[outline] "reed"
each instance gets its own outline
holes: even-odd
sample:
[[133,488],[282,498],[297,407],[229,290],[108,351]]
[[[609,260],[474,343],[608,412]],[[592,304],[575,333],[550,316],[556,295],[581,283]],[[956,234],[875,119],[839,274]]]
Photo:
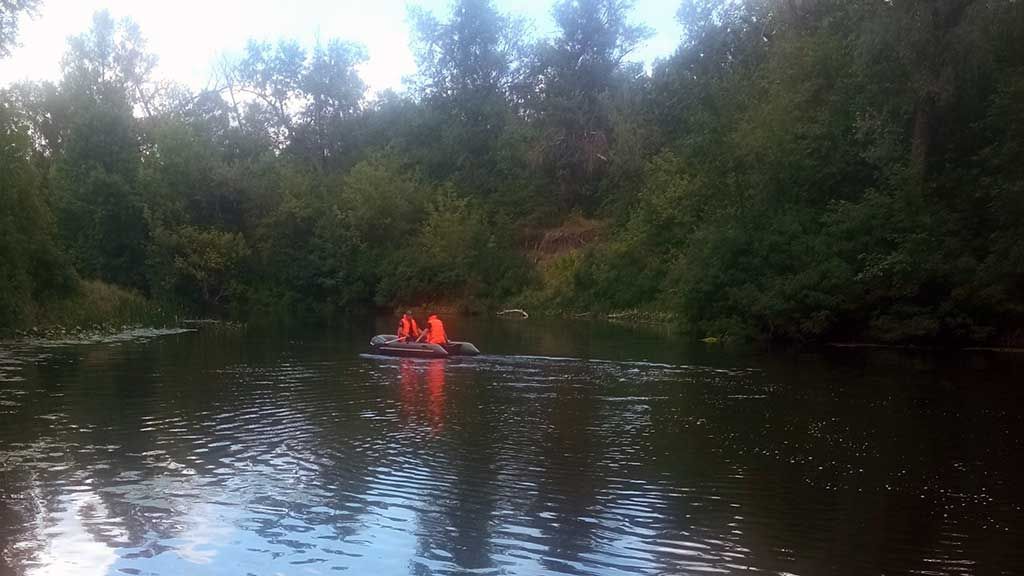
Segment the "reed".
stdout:
[[138,292],[96,280],[87,280],[80,283],[78,290],[72,297],[49,305],[40,311],[36,324],[36,329],[49,330],[57,328],[73,331],[122,328],[126,326],[145,325],[150,326],[164,324],[174,320],[173,312],[146,298]]

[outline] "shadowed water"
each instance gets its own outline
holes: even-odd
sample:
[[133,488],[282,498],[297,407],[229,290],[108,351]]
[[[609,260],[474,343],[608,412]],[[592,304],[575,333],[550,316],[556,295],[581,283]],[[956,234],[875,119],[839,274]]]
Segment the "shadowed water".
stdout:
[[366,339],[387,325],[365,323],[323,333],[212,327],[181,333],[140,332],[102,342],[0,344],[0,574],[52,575],[497,574],[1018,574],[1024,572],[1024,515],[1020,355],[929,355],[838,350],[821,354],[753,354],[685,343],[659,331],[580,322],[453,322],[448,331],[475,342],[486,354],[473,359],[404,360],[366,355]]

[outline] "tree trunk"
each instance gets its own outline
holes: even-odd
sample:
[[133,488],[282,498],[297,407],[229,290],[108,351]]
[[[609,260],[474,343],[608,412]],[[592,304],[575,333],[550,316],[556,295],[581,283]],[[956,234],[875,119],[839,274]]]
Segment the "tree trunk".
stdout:
[[919,98],[915,108],[910,163],[914,191],[922,193],[928,177],[928,164],[931,144],[932,118],[935,103],[930,95],[924,95]]

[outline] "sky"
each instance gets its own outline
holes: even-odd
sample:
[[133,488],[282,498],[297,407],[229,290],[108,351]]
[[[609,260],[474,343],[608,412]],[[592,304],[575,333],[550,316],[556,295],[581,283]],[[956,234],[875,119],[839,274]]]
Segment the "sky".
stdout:
[[[36,16],[22,19],[18,38],[19,44],[10,57],[0,60],[0,86],[21,80],[57,80],[60,75],[60,60],[65,50],[67,38],[89,29],[93,12],[106,8],[116,20],[128,16],[138,23],[152,53],[160,59],[153,79],[170,79],[200,90],[211,82],[211,65],[223,55],[239,54],[248,39],[270,40],[289,37],[309,46],[317,41],[336,37],[365,45],[369,58],[359,72],[373,93],[389,88],[401,90],[403,78],[415,73],[416,65],[409,47],[410,33],[406,5],[420,6],[440,15],[446,14],[449,0],[44,0]],[[633,22],[648,25],[655,35],[635,52],[632,59],[650,65],[656,59],[672,54],[683,33],[674,16],[680,0],[634,0]],[[551,13],[552,0],[495,0],[496,7],[504,13],[526,17],[538,36],[552,35],[556,28]]]

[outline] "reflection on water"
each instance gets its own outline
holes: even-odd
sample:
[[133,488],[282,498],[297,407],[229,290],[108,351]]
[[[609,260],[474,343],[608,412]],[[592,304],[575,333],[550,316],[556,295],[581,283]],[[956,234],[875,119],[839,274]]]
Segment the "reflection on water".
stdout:
[[204,331],[135,340],[44,347],[36,344],[0,347],[0,574],[38,575],[173,574],[547,574],[1010,574],[1024,571],[1020,458],[1023,424],[1019,410],[1019,360],[978,357],[942,361],[890,354],[761,357],[682,349],[669,336],[574,324],[465,324],[452,327],[491,354],[473,359],[409,360],[363,355],[367,326],[339,335]]
[[[43,549],[39,550],[40,560],[36,568],[29,570],[29,574],[36,576],[73,574],[98,575],[106,574],[117,558],[115,550],[95,538],[88,527],[107,521],[108,513],[102,500],[94,493],[83,492],[70,494],[61,498],[64,508],[49,518],[50,522],[46,523],[47,518],[40,515],[37,519],[41,533],[47,538]],[[116,539],[116,533],[106,532]]]
[[400,389],[399,395],[401,420],[404,424],[419,422],[426,423],[434,434],[443,432],[444,420],[445,388],[445,374],[447,361],[438,359],[422,360],[403,359],[399,361]]

